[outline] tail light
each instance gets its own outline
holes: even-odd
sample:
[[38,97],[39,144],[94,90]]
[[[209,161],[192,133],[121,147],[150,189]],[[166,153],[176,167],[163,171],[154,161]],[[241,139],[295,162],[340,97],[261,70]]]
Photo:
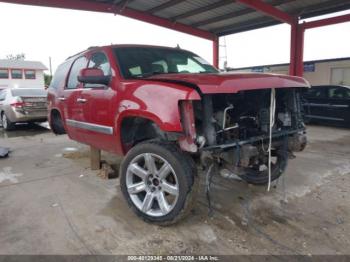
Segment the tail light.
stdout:
[[10,104],[12,107],[19,108],[23,107],[24,103],[22,102],[15,102],[17,103],[12,103]]
[[12,107],[17,108],[22,108],[25,104],[22,100],[22,99],[18,97],[19,98],[16,98],[14,102],[10,104]]

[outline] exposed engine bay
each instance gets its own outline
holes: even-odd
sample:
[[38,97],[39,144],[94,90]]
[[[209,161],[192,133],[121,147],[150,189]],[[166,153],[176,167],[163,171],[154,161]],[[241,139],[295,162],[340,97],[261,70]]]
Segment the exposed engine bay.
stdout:
[[[297,89],[291,88],[287,89],[275,89],[273,114],[271,114],[271,89],[244,91],[234,94],[223,94],[205,95],[201,102],[194,103],[194,112],[198,144],[201,149],[201,158],[203,166],[215,162],[227,176],[234,174],[253,184],[267,184],[268,178],[269,158],[271,162],[271,180],[277,179],[283,172],[287,165],[288,159],[294,157],[292,152],[304,150],[306,144],[306,140],[304,124],[302,119],[299,93]],[[272,154],[269,156],[269,149]],[[270,119],[274,119],[271,123]]]

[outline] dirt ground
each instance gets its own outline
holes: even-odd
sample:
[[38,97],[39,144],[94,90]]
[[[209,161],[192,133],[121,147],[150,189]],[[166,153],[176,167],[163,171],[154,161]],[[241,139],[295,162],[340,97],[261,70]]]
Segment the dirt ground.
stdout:
[[[237,180],[227,180],[215,175],[212,190],[212,197],[214,208],[212,215],[208,215],[208,209],[203,186],[195,208],[191,215],[179,224],[168,227],[160,227],[148,224],[137,218],[128,207],[121,194],[118,179],[103,179],[98,176],[99,171],[90,171],[87,147],[71,141],[65,136],[55,136],[46,129],[41,127],[30,128],[23,126],[16,131],[5,133],[0,128],[0,146],[10,147],[12,151],[9,158],[0,160],[0,254],[150,254],[154,255],[167,254],[293,254],[350,254],[350,130],[332,127],[308,126],[309,144],[305,151],[297,154],[297,158],[290,161],[286,174],[278,180],[271,192],[266,192],[266,187],[251,186]],[[121,160],[111,155],[103,154],[104,159],[117,163]]]

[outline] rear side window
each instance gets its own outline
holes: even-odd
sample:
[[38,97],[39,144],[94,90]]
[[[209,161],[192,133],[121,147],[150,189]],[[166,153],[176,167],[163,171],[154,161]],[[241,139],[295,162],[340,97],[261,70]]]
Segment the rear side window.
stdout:
[[56,89],[60,87],[64,86],[65,81],[70,67],[71,65],[71,61],[67,61],[59,66],[58,67],[50,84],[50,88],[52,88]]
[[87,59],[84,57],[79,57],[73,64],[72,68],[71,68],[69,76],[67,85],[67,89],[73,89],[77,88],[79,82],[78,81],[78,75],[81,70],[81,69],[86,68],[87,64]]
[[350,97],[350,89],[342,87],[331,87],[333,88],[329,88],[329,98],[336,99],[349,99]]
[[315,87],[314,88],[308,89],[305,95],[305,97],[310,98],[326,98],[326,90],[325,88]]
[[6,92],[7,91],[3,90],[1,91],[0,92],[0,101],[4,101],[6,98]]

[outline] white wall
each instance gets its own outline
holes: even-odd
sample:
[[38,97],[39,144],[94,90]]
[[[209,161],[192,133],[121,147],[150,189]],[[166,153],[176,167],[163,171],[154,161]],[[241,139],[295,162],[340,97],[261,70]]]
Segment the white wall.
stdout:
[[36,79],[24,79],[24,73],[23,75],[23,79],[11,79],[11,74],[9,71],[9,79],[0,79],[0,89],[5,88],[44,88],[44,75],[43,70],[36,70]]
[[313,85],[325,85],[334,84],[349,85],[350,87],[350,83],[345,83],[345,82],[341,84],[342,80],[338,78],[338,81],[332,81],[332,69],[339,68],[350,68],[350,60],[346,60],[342,61],[336,61],[332,62],[320,63],[316,64],[315,72],[306,72],[304,73],[304,77]]
[[[317,86],[320,85],[345,85],[350,86],[350,59],[348,60],[334,61],[315,63],[315,72],[304,72],[303,77],[309,81],[311,85]],[[288,74],[289,72],[289,66],[276,66],[264,67],[263,69],[265,73]],[[245,69],[243,70],[233,70],[239,72],[251,72],[251,69]]]

